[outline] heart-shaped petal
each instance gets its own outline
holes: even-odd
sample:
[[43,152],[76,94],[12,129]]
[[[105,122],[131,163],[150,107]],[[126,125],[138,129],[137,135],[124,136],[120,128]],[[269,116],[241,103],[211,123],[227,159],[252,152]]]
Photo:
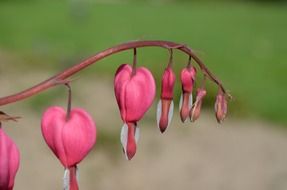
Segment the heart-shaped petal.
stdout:
[[114,83],[114,89],[116,98],[120,111],[122,120],[125,122],[135,122],[140,120],[152,104],[155,96],[155,89],[156,91],[155,81],[150,71],[143,67],[137,68],[134,75],[132,72],[132,67],[127,64],[122,64],[118,69],[115,76]]
[[96,126],[90,115],[84,110],[80,108],[75,108],[71,110],[70,117],[68,121],[66,118],[66,111],[60,107],[55,106],[47,109],[42,118],[41,126],[43,135],[46,142],[51,149],[61,162],[65,168],[69,167],[74,166],[80,162],[89,152],[92,148],[96,141]]
[[11,190],[13,189],[15,177],[19,167],[20,157],[19,151],[15,143],[8,137],[0,125],[0,189],[3,190]]

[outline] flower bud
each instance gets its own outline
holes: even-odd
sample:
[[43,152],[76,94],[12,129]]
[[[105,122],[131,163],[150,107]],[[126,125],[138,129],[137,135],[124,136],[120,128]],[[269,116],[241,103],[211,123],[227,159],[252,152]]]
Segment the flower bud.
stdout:
[[121,133],[121,140],[124,152],[128,160],[129,160],[135,155],[137,139],[136,135],[139,135],[139,130],[137,126],[137,122],[143,117],[146,112],[151,106],[155,96],[155,92],[156,88],[154,79],[150,71],[143,67],[138,68],[133,71],[133,68],[127,64],[122,64],[118,69],[115,76],[114,83],[114,89],[116,98],[119,108],[122,119],[124,123]]
[[180,100],[179,106],[180,114],[182,122],[185,122],[187,118],[192,107],[193,100],[192,96],[192,92],[194,84],[196,73],[196,69],[193,67],[189,67],[191,68],[184,68],[181,72],[182,93]]
[[201,108],[203,100],[203,99],[206,95],[206,90],[202,88],[198,88],[200,89],[197,89],[197,93],[196,100],[190,112],[190,119],[192,122],[196,121],[199,117],[200,116]]
[[13,190],[15,177],[19,167],[20,157],[19,151],[17,147],[13,141],[8,137],[0,125],[0,189],[3,190]]
[[218,123],[222,123],[226,116],[227,112],[227,101],[223,92],[221,91],[223,90],[219,90],[219,91],[216,98],[215,107],[215,112],[216,118],[218,122]]
[[173,100],[173,91],[175,82],[175,78],[176,78],[174,73],[170,67],[169,67],[165,69],[165,70],[162,77],[161,90],[161,98],[159,101],[157,108],[157,124],[161,132],[163,133],[167,128],[170,124],[173,114],[174,105]]

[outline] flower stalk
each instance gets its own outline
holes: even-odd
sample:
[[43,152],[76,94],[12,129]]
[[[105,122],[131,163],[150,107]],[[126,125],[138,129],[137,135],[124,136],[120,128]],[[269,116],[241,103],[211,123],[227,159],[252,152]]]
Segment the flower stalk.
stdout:
[[71,112],[72,96],[72,92],[71,87],[68,81],[66,84],[65,82],[65,85],[68,89],[68,95],[67,110],[66,120],[67,122],[70,118]]
[[54,86],[59,85],[57,81],[61,81],[66,79],[98,61],[116,53],[131,49],[145,47],[160,47],[170,49],[176,49],[185,53],[191,57],[198,65],[203,73],[220,88],[222,92],[228,96],[230,96],[226,91],[223,85],[205,65],[201,60],[194,52],[192,49],[185,45],[173,42],[167,41],[133,41],[126,43],[120,44],[102,51],[91,57],[75,65],[36,85],[30,88],[15,94],[0,98],[0,106],[1,106],[17,102],[40,93],[45,90]]

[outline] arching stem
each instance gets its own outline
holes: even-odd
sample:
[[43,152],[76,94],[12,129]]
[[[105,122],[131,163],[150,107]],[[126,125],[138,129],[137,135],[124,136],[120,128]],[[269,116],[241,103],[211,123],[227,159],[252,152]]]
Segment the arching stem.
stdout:
[[60,84],[56,81],[64,80],[96,62],[104,58],[116,53],[127,50],[136,48],[145,47],[157,47],[177,49],[189,55],[199,66],[202,72],[212,81],[219,86],[223,93],[229,96],[222,84],[209,70],[205,65],[194,52],[193,50],[185,45],[173,42],[167,41],[134,41],[126,43],[120,44],[100,52],[93,56],[85,60],[80,63],[75,65],[52,77],[30,88],[15,94],[0,98],[0,106],[20,101],[29,97],[37,94],[47,89]]

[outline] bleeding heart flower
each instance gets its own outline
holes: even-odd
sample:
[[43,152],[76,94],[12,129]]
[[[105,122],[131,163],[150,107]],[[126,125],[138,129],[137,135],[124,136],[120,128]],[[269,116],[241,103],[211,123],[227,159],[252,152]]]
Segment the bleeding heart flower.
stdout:
[[159,100],[157,107],[157,124],[161,132],[163,133],[167,128],[170,125],[173,114],[174,107],[173,98],[173,93],[175,81],[176,78],[174,73],[171,67],[167,67],[164,72],[162,77],[161,90],[161,100]]
[[75,175],[76,174],[75,169],[77,164],[83,160],[85,156],[89,153],[96,141],[96,126],[91,116],[84,110],[80,108],[75,108],[71,110],[70,115],[68,120],[66,112],[63,108],[55,106],[47,109],[43,115],[41,125],[43,135],[46,142],[50,148],[54,153],[60,161],[67,171],[65,173],[70,181],[68,184],[71,187],[65,189],[73,190],[78,188]]
[[219,91],[216,98],[215,106],[215,110],[216,116],[218,123],[223,123],[221,122],[225,119],[227,112],[227,101],[223,92],[221,91],[223,90],[219,90]]
[[115,76],[114,83],[114,89],[116,98],[120,111],[121,117],[124,122],[121,133],[121,141],[125,155],[130,160],[134,156],[136,152],[136,148],[137,140],[139,136],[139,129],[137,126],[137,122],[141,119],[152,104],[155,96],[155,82],[153,77],[150,71],[143,67],[138,68],[134,70],[131,66],[127,64],[122,64],[118,69]]
[[3,190],[13,190],[15,177],[19,167],[20,157],[19,151],[17,147],[13,141],[5,134],[4,130],[3,130],[0,125],[0,189]]
[[202,106],[203,99],[206,95],[206,93],[207,93],[205,89],[201,88],[199,88],[198,90],[197,88],[197,93],[196,100],[190,112],[190,120],[193,122],[199,118],[201,110],[201,106]]
[[196,70],[195,67],[187,67],[189,68],[184,68],[181,72],[182,93],[180,100],[179,106],[180,114],[182,122],[185,122],[189,115],[189,113],[192,107],[193,100],[192,96],[192,92],[194,84],[196,74]]
[[78,108],[72,109],[68,121],[66,118],[66,111],[60,107],[55,106],[47,109],[43,116],[41,125],[42,129],[42,133],[46,142],[51,149],[61,162],[64,167],[70,167],[75,165],[79,163],[89,152],[92,148],[95,143],[96,139],[96,126],[92,118],[85,110]]

